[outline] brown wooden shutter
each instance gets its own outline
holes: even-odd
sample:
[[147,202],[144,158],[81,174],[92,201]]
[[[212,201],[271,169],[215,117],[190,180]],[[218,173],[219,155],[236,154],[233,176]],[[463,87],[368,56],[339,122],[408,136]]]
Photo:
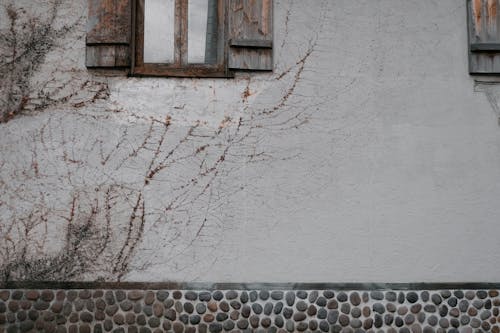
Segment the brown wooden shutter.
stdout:
[[468,0],[468,16],[469,50],[469,72],[472,74],[500,74],[500,29],[499,0]]
[[272,61],[273,55],[273,27],[272,10],[273,4],[272,0],[228,0],[229,4],[228,11],[229,46],[228,57],[228,68],[233,69],[258,70],[273,70],[273,65]]
[[86,67],[102,67],[106,68],[113,67],[130,67],[131,11],[131,0],[88,0],[88,17],[86,47]]

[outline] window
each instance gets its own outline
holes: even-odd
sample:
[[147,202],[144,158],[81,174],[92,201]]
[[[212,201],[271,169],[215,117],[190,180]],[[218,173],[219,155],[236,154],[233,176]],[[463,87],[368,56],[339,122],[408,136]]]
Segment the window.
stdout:
[[89,0],[89,13],[87,31],[86,65],[90,68],[128,68],[131,75],[144,76],[215,77],[232,77],[236,70],[272,70],[272,0]]
[[469,70],[470,74],[500,74],[500,12],[499,0],[467,0],[468,22],[469,54]]

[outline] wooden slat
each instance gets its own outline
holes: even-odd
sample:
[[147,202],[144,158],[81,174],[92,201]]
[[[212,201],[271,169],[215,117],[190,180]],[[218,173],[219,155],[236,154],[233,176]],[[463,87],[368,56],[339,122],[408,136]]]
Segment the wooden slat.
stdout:
[[272,43],[273,39],[272,32],[272,0],[231,0],[229,6],[229,31],[230,45],[228,57],[228,68],[233,69],[262,70],[273,70],[272,59]]
[[105,67],[109,68],[116,67],[128,67],[130,63],[130,51],[128,45],[88,45],[86,49],[86,67]]
[[131,0],[88,0],[87,42],[88,43],[129,43],[131,31]]
[[468,0],[467,4],[468,14],[469,60],[469,70],[470,74],[500,74],[500,38],[498,26],[500,25],[499,4],[499,0]]

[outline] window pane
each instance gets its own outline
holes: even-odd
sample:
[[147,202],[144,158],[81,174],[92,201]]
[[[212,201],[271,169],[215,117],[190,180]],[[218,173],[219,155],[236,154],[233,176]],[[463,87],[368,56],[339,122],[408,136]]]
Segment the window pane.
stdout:
[[144,63],[171,63],[174,59],[174,26],[175,0],[145,0],[144,39]]
[[216,63],[217,59],[217,0],[188,0],[188,63],[202,63],[211,64]]

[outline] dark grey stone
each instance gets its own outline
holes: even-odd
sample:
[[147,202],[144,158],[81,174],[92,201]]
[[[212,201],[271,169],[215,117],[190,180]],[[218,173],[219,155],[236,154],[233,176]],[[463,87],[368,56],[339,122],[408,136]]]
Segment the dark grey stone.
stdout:
[[274,313],[276,314],[280,314],[282,310],[284,305],[283,302],[279,301],[281,302],[277,302],[274,307]]
[[291,320],[287,320],[285,326],[287,331],[289,332],[293,332],[295,328],[295,323]]
[[448,313],[448,307],[445,305],[443,305],[439,307],[439,313],[441,317],[445,317]]
[[415,292],[408,292],[406,296],[406,300],[407,298],[408,302],[413,303],[417,302],[419,297],[418,298],[418,294]]
[[491,311],[487,310],[485,310],[480,313],[480,317],[482,320],[486,320],[490,318],[492,314]]
[[340,292],[337,296],[337,300],[340,302],[346,302],[348,299],[348,297],[346,293],[344,292]]
[[420,297],[423,302],[427,302],[429,299],[430,295],[428,291],[423,291],[420,293]]
[[204,314],[206,311],[206,305],[203,303],[197,303],[195,309],[196,307],[196,312],[199,314]]
[[291,308],[285,307],[283,311],[283,316],[287,319],[291,318],[291,317],[293,314],[293,309]]
[[459,303],[459,308],[461,312],[466,312],[469,306],[469,302],[468,301],[463,299]]
[[285,299],[288,306],[293,306],[293,305],[295,301],[295,293],[291,291],[287,291],[285,295]]
[[148,323],[151,328],[155,328],[160,326],[160,322],[161,323],[159,318],[155,317],[151,317],[150,319],[149,317]]
[[319,295],[318,291],[314,290],[309,293],[309,295],[308,299],[310,303],[314,303],[317,299]]
[[187,291],[184,295],[184,296],[186,300],[194,301],[198,299],[198,294],[196,292],[192,291]]
[[440,295],[435,293],[433,295],[432,293],[431,299],[434,304],[439,305],[442,303],[442,299]]
[[449,322],[447,318],[441,318],[439,321],[439,326],[443,328],[448,328],[449,326]]
[[[163,303],[165,307],[166,309],[167,307],[167,309],[172,307],[175,303],[175,301],[171,298],[167,298],[167,299],[163,301]],[[138,302],[137,304],[139,304]]]
[[229,320],[225,322],[224,321],[223,326],[224,330],[229,331],[233,330],[235,326],[234,322],[230,320]]
[[404,322],[402,318],[398,316],[398,317],[395,318],[395,325],[398,327],[402,327],[404,324]]
[[237,298],[238,296],[238,292],[234,290],[231,290],[226,292],[226,299],[228,300],[232,300]]
[[250,315],[251,311],[251,307],[248,305],[244,305],[241,310],[241,313],[243,317],[248,318]]
[[161,290],[156,293],[156,298],[161,302],[165,301],[168,297],[169,296],[169,292],[164,290]]
[[480,309],[484,306],[484,302],[482,300],[476,299],[478,300],[474,300],[472,303],[475,308]]
[[405,302],[405,296],[404,292],[400,291],[398,295],[398,301],[401,305],[402,304]]
[[481,321],[480,320],[476,318],[472,318],[470,322],[470,326],[474,328],[476,328],[480,327],[481,323]]
[[172,321],[175,321],[177,316],[177,312],[172,308],[165,310],[165,312],[164,317]]
[[303,312],[298,312],[294,314],[293,318],[294,322],[295,320],[296,322],[305,320],[307,317],[305,313]]
[[[370,297],[375,300],[382,300],[384,299],[384,295],[382,291],[375,290],[370,292]],[[395,301],[395,293],[392,292],[393,296],[394,294],[394,299],[391,301]]]
[[438,322],[438,317],[434,315],[430,315],[432,316],[429,316],[427,320],[428,324],[432,326],[436,326]]
[[222,324],[218,323],[211,323],[209,326],[209,331],[212,333],[218,333],[222,331],[223,329],[223,328]]
[[261,314],[263,310],[263,309],[261,305],[257,303],[253,303],[252,305],[252,309],[254,313],[259,314]]
[[264,311],[263,311],[265,315],[270,315],[272,313],[273,307],[273,303],[269,302],[267,302],[264,307]]
[[320,308],[317,313],[317,318],[320,319],[325,319],[327,318],[327,314],[328,314],[326,309],[322,308]]
[[283,299],[284,293],[283,291],[272,291],[271,294],[271,298],[274,300],[279,300]]
[[224,295],[221,291],[217,290],[212,293],[212,298],[213,296],[214,300],[218,301],[223,300],[221,299],[225,296]]
[[452,293],[459,299],[462,299],[464,296],[464,292],[461,290],[456,290]]
[[296,292],[296,296],[301,299],[306,299],[308,295],[308,293],[307,292],[303,290],[300,290]]
[[244,329],[248,328],[249,324],[248,320],[244,319],[240,319],[237,323],[237,327],[240,329],[244,330]]
[[261,290],[259,293],[259,298],[262,300],[267,300],[270,296],[270,295],[269,291],[265,290]]
[[353,318],[355,319],[351,319],[350,323],[351,327],[357,329],[355,328],[360,328],[362,325],[362,321],[357,318]]
[[409,314],[405,316],[404,321],[406,325],[410,325],[415,322],[415,316],[413,314]]
[[316,303],[319,306],[323,307],[327,305],[327,299],[325,297],[321,296],[317,298]]
[[330,326],[327,321],[323,320],[324,321],[320,321],[319,325],[319,329],[323,332],[329,332]]
[[324,290],[323,292],[323,296],[328,299],[330,299],[334,297],[335,295],[334,291],[330,290]]
[[[385,297],[387,301],[391,302],[395,302],[397,300],[397,296],[395,292],[391,291],[387,291],[385,294]],[[375,297],[374,299],[376,299]]]
[[359,318],[361,315],[361,309],[360,309],[357,307],[353,307],[351,311],[351,316],[355,318]]
[[279,315],[275,317],[274,322],[277,327],[282,328],[284,325],[284,320],[282,316]]
[[384,321],[386,325],[391,326],[394,321],[394,316],[391,314],[386,314],[384,317]]
[[222,322],[228,319],[228,317],[229,317],[227,313],[223,313],[219,312],[218,314],[217,312],[216,319],[217,321]]
[[296,306],[297,310],[301,311],[305,311],[306,310],[308,305],[307,304],[307,303],[303,301],[298,301],[300,302],[297,302]]
[[345,314],[349,314],[350,312],[351,307],[349,303],[343,303],[340,308],[340,311]]
[[257,291],[251,291],[249,294],[250,300],[251,302],[255,302],[258,298],[258,294]]
[[246,291],[242,291],[240,295],[240,302],[243,303],[243,304],[248,302],[249,300],[248,292]]
[[[152,306],[144,306],[143,309],[144,314],[148,315],[146,316],[150,316],[154,313],[153,312]],[[181,303],[180,311],[176,307],[176,309],[178,312],[182,312],[182,305]]]
[[329,311],[327,317],[327,321],[331,324],[335,324],[337,321],[339,317],[339,312],[336,310],[332,310],[334,311]]
[[450,290],[442,290],[440,293],[443,298],[445,299],[449,298],[452,294]]
[[488,295],[486,291],[482,290],[478,290],[476,293],[477,297],[481,299],[485,299]]
[[382,314],[385,312],[385,308],[383,304],[379,303],[374,303],[372,307],[373,311],[377,313]]

